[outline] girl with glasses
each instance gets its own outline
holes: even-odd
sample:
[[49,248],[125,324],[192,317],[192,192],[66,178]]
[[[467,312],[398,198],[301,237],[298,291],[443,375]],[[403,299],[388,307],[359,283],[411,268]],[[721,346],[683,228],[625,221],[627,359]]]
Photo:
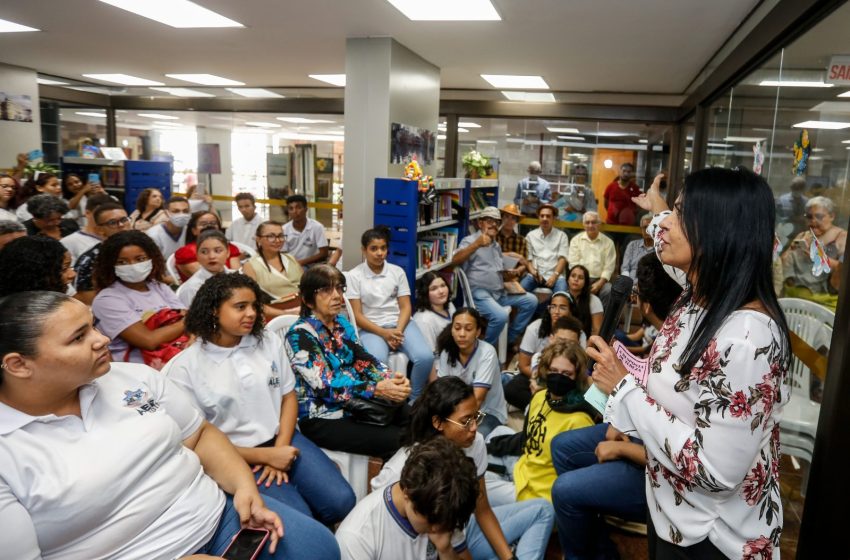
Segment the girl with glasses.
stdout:
[[[484,438],[478,429],[481,421],[487,416],[479,410],[479,404],[472,386],[455,377],[445,377],[431,382],[413,405],[409,426],[403,438],[404,447],[385,463],[381,471],[371,482],[372,490],[379,490],[398,481],[405,462],[413,447],[439,437],[444,437],[459,447],[474,462],[479,479],[479,495],[474,513],[466,530],[466,539],[473,559],[497,558],[542,559],[551,534],[554,518],[552,506],[544,500],[531,500],[492,507],[489,501],[485,479],[488,461]],[[515,553],[510,550],[515,545]]]
[[253,257],[243,265],[243,272],[257,281],[266,296],[264,310],[267,317],[271,318],[284,314],[297,314],[301,301],[299,295],[299,285],[304,271],[293,256],[283,251],[285,239],[282,223],[275,221],[266,221],[257,226],[256,237],[257,256]]

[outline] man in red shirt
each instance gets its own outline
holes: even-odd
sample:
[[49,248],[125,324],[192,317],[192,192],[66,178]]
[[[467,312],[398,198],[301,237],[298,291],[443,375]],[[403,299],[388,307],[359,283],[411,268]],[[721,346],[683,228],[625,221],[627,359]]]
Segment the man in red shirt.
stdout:
[[633,181],[634,173],[634,165],[627,162],[621,165],[619,176],[610,184],[606,188],[604,195],[604,203],[607,210],[606,222],[609,224],[632,225],[636,224],[636,217],[637,207],[631,198],[642,194],[639,186]]

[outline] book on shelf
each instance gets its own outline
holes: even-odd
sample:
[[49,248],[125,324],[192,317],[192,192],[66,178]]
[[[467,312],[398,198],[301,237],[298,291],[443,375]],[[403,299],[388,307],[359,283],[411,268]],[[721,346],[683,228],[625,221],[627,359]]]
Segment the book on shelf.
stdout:
[[437,264],[445,263],[451,260],[458,243],[458,232],[457,228],[442,228],[442,229],[431,231],[419,238],[417,242],[417,269],[426,269]]
[[470,212],[476,212],[482,210],[489,205],[487,198],[483,192],[478,190],[472,190],[470,193]]
[[419,205],[419,225],[424,225],[441,221],[451,220],[459,214],[460,210],[460,201],[459,194],[455,192],[442,193],[438,196],[431,205]]

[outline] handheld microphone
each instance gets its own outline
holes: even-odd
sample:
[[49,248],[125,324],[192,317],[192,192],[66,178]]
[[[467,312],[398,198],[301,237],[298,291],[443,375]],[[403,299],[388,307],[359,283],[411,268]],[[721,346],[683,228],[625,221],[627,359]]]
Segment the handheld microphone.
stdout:
[[[612,282],[609,304],[603,315],[603,320],[598,335],[608,342],[613,337],[621,315],[625,306],[629,300],[632,291],[633,281],[630,277],[624,275],[620,275]],[[588,375],[592,374],[592,370],[595,360],[590,359],[588,363]]]

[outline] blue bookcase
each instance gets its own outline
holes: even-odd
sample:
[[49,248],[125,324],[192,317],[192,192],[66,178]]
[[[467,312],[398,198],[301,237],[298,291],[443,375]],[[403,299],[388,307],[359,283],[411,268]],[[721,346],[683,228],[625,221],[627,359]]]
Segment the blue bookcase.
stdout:
[[93,159],[77,157],[62,157],[61,168],[63,174],[73,173],[79,175],[84,182],[91,174],[98,174],[101,183],[107,192],[120,200],[129,214],[135,209],[136,200],[140,192],[147,188],[158,188],[166,201],[171,196],[172,162],[132,160],[115,160],[100,158]]

